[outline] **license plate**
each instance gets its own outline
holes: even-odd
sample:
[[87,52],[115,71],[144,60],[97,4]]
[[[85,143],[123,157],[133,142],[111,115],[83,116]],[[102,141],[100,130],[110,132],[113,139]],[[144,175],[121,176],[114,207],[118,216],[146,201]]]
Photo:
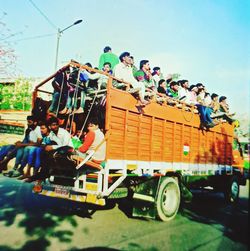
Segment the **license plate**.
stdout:
[[86,202],[91,203],[95,203],[97,199],[97,196],[94,194],[87,194]]
[[61,188],[57,187],[56,187],[54,191],[56,194],[62,197],[68,197],[69,195],[69,191],[66,189]]

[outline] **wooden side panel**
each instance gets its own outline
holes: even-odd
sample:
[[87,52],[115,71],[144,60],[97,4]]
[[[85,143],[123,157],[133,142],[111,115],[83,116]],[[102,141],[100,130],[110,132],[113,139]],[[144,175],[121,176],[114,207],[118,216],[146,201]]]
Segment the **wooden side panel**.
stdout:
[[143,114],[135,110],[133,102],[126,102],[125,98],[131,98],[126,92],[123,97],[123,92],[119,91],[119,99],[116,95],[116,91],[111,91],[106,114],[108,123],[106,126],[110,133],[107,144],[107,159],[150,161],[189,163],[199,163],[204,164],[209,163],[226,164],[230,165],[232,162],[232,149],[233,131],[232,126],[225,124],[216,127],[208,131],[199,129],[197,125],[197,117],[195,117],[195,123],[186,120],[183,114],[185,111],[179,111],[177,109],[166,107],[166,111],[158,104],[159,110],[156,109],[156,104],[152,105],[152,114],[149,105]]
[[164,151],[164,156],[163,154],[164,161],[169,162],[173,162],[174,146],[174,123],[170,121],[166,121],[165,124],[165,130],[163,151]]

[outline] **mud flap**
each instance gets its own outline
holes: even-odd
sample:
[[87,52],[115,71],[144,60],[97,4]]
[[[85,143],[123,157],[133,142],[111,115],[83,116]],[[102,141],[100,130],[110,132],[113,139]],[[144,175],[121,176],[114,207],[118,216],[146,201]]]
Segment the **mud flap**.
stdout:
[[157,194],[159,183],[160,178],[151,178],[153,179],[149,179],[142,183],[137,185],[135,189],[135,191],[133,195],[133,211],[132,213],[133,217],[142,217],[155,219],[156,218],[155,199]]

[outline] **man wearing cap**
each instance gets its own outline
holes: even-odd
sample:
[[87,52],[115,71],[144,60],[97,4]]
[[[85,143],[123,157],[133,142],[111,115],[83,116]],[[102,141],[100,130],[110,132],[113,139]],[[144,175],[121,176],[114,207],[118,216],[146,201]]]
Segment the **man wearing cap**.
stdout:
[[102,70],[104,63],[110,62],[109,63],[111,64],[111,68],[113,71],[114,66],[118,64],[119,63],[119,59],[118,59],[117,55],[115,55],[112,51],[111,47],[107,46],[106,46],[103,51],[104,51],[103,55],[102,53],[99,59],[99,70]]

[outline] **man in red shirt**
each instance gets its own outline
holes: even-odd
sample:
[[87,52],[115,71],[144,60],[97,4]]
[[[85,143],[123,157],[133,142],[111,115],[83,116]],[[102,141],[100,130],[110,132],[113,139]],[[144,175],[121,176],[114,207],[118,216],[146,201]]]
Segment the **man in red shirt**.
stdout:
[[99,129],[98,122],[95,118],[93,118],[89,121],[88,126],[88,132],[85,137],[83,144],[78,148],[77,154],[81,157],[85,158],[87,154],[90,154],[93,150],[94,152],[92,158],[95,162],[99,162],[100,163],[105,160],[106,156],[106,145],[105,138],[103,132]]

